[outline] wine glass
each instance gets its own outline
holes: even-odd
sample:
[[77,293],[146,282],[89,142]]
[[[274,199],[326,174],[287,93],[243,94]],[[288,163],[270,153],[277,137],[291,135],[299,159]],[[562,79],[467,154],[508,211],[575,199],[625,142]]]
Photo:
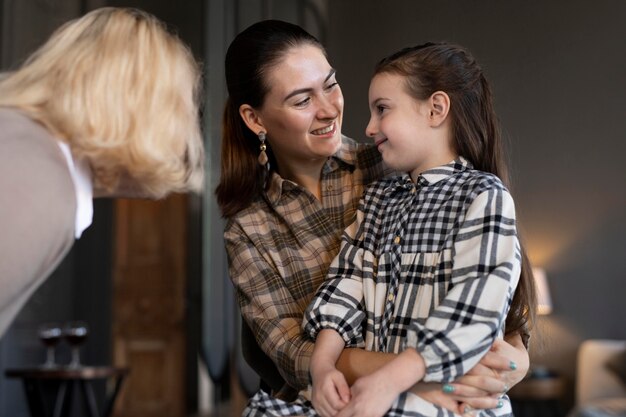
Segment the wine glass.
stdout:
[[44,323],[39,327],[38,331],[38,335],[40,339],[46,347],[46,360],[43,365],[43,366],[47,368],[51,368],[56,366],[55,359],[55,347],[59,342],[62,336],[62,330],[59,324],[55,323]]
[[79,347],[85,340],[89,331],[87,323],[83,321],[72,321],[67,323],[64,329],[63,334],[68,343],[71,347],[71,360],[68,366],[75,368],[81,366],[79,352]]

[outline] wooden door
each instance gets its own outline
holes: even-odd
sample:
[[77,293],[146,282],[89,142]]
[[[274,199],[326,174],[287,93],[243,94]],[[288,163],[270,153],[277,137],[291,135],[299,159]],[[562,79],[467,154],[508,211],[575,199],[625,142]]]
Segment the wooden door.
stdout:
[[117,200],[115,212],[115,240],[113,278],[113,361],[116,366],[126,366],[131,369],[117,403],[114,415],[118,417],[183,417],[185,413],[185,336],[186,234],[186,219],[187,197],[183,195],[176,195],[161,201],[131,200]]

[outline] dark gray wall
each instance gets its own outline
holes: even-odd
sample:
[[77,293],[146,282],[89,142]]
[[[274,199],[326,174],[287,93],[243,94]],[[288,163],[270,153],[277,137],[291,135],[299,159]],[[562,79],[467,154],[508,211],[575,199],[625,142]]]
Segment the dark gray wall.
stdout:
[[342,0],[329,2],[329,28],[327,46],[345,96],[344,133],[362,139],[368,118],[367,91],[373,66],[379,59],[402,47],[433,40],[448,40],[468,47],[482,64],[495,91],[496,108],[508,137],[517,210],[529,253],[534,263],[546,269],[554,305],[553,314],[539,320],[539,333],[532,346],[531,358],[534,363],[546,365],[566,376],[570,383],[570,394],[566,404],[571,405],[576,352],[580,341],[589,338],[626,338],[626,303],[626,263],[623,258],[626,247],[626,166],[624,162],[626,147],[626,2],[621,0],[585,1],[547,1],[543,0],[487,1],[450,0],[433,2],[415,1]]

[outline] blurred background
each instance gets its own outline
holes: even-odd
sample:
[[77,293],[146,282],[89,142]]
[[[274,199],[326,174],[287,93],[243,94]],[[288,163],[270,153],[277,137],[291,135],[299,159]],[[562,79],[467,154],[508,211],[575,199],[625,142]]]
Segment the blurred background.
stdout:
[[[204,127],[206,148],[207,187],[203,196],[177,195],[162,201],[96,200],[94,221],[52,277],[38,291],[0,342],[0,417],[27,417],[29,413],[21,381],[6,377],[4,370],[37,365],[45,360],[45,350],[36,333],[41,322],[88,321],[90,332],[81,352],[84,364],[125,366],[131,370],[115,403],[114,416],[159,417],[238,415],[246,399],[258,387],[258,379],[242,360],[239,350],[239,316],[230,285],[221,233],[223,226],[212,192],[219,176],[220,123],[225,94],[223,63],[226,48],[236,33],[259,19],[276,18],[299,24],[318,37],[326,47],[345,97],[344,134],[363,141],[368,118],[367,91],[374,63],[395,50],[427,41],[452,41],[468,48],[482,65],[493,87],[498,111],[506,137],[520,227],[533,264],[544,270],[551,301],[551,313],[540,317],[530,350],[534,376],[555,376],[563,388],[553,397],[562,416],[575,405],[576,357],[581,342],[590,339],[626,340],[626,185],[626,3],[622,0],[507,0],[441,0],[433,3],[419,0],[110,0],[0,0],[0,69],[6,71],[19,64],[62,23],[103,5],[139,7],[161,18],[189,44],[204,70]],[[69,347],[62,343],[57,348],[59,362],[69,361]],[[100,401],[110,387],[102,385],[96,393]]]

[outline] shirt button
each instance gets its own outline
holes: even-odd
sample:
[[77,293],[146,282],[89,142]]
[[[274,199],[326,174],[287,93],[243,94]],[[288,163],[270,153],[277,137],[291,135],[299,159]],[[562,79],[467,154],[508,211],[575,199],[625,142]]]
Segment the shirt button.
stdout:
[[395,298],[393,294],[389,294],[387,299],[388,299],[389,302],[392,302],[394,299]]
[[333,186],[330,184],[326,186],[326,190],[328,191],[332,191],[333,190]]
[[400,244],[401,240],[401,237],[400,236],[396,236],[394,239],[394,243],[396,244]]

